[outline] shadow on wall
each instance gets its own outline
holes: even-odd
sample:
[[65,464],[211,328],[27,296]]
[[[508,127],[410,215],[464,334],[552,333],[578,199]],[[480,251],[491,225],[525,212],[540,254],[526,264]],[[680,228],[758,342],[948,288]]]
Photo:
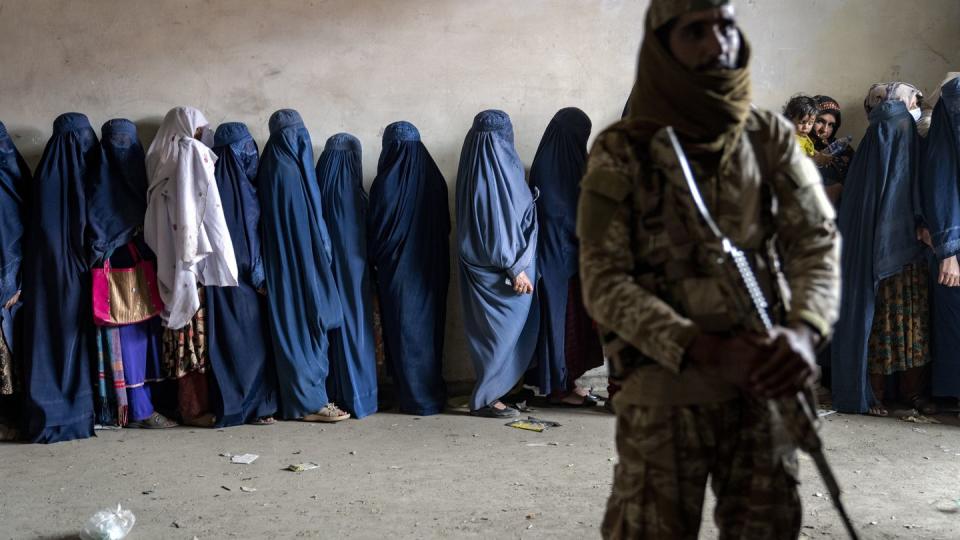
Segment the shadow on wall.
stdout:
[[134,121],[140,141],[146,152],[156,135],[162,122],[163,118],[162,116],[152,116],[146,118]]
[[7,130],[18,150],[30,167],[31,171],[34,171],[41,157],[47,141],[42,131],[33,127],[14,125],[7,125]]

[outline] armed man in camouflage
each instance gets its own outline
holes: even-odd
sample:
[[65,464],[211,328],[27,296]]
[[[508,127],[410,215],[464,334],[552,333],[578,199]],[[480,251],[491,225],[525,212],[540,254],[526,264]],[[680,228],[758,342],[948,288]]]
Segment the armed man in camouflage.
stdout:
[[[801,524],[801,507],[796,488],[796,449],[782,442],[763,400],[793,395],[817,376],[814,348],[827,337],[838,313],[839,241],[828,202],[814,164],[798,148],[793,127],[779,115],[751,109],[750,48],[737,26],[730,0],[651,0],[628,116],[599,135],[591,152],[577,216],[585,306],[604,331],[607,354],[623,385],[615,400],[619,460],[603,526],[604,538],[697,538],[708,476],[718,500],[715,518],[723,538],[797,538]],[[720,229],[748,254],[777,324],[771,333],[761,333],[729,272],[720,243],[702,222],[666,134],[664,128],[672,125],[690,162],[701,193]]]

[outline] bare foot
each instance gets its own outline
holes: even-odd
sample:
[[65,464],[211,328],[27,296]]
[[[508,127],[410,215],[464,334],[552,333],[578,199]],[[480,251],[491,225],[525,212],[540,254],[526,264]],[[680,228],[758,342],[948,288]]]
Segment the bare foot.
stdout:
[[881,405],[874,405],[868,409],[867,414],[871,416],[882,417],[887,417],[890,413]]

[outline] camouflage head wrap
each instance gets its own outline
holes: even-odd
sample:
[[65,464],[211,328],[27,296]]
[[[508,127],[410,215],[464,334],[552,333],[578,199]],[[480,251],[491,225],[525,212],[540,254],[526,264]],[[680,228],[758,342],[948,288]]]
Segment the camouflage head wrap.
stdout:
[[650,26],[654,30],[658,29],[671,20],[685,13],[710,9],[718,8],[731,3],[731,0],[653,0],[648,10],[647,19]]

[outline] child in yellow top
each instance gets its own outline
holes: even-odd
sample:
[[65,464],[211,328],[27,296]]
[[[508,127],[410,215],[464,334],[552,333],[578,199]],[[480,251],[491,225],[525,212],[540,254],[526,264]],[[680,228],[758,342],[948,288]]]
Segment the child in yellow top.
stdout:
[[783,113],[796,127],[798,142],[801,148],[807,156],[812,157],[816,154],[814,143],[809,135],[816,120],[818,112],[817,102],[811,97],[803,95],[798,95],[791,98],[784,108]]

